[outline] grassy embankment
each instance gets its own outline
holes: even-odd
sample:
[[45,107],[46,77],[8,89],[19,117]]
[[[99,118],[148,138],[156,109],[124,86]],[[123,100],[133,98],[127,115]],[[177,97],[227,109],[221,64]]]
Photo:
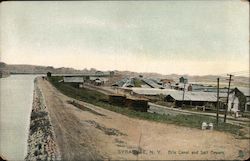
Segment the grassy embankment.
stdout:
[[[183,126],[195,128],[199,128],[200,130],[202,122],[212,122],[215,126],[216,120],[216,119],[212,117],[205,116],[191,115],[183,115],[181,114],[176,116],[166,115],[162,115],[144,112],[139,112],[122,107],[115,106],[108,103],[108,96],[97,91],[86,89],[80,89],[75,87],[77,87],[74,83],[69,83],[57,82],[63,78],[61,77],[52,77],[48,79],[56,88],[64,94],[70,97],[78,100],[87,102],[98,106],[130,117],[165,123],[170,123]],[[214,126],[214,130],[229,132],[236,135],[240,136],[244,136],[244,133],[239,129],[242,129],[238,126],[225,123],[221,120],[219,120],[219,125],[218,127]]]

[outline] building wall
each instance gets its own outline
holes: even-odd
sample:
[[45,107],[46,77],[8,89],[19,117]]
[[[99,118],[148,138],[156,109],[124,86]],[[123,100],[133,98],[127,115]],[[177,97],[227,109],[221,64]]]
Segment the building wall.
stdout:
[[245,104],[247,103],[246,100],[247,97],[240,91],[237,89],[235,91],[235,95],[238,97],[239,101],[239,107],[238,107],[240,111],[245,111]]
[[63,80],[64,82],[68,82],[68,83],[72,82],[77,83],[83,83],[84,81],[83,77],[64,77]]
[[246,113],[247,111],[250,112],[250,97],[248,95],[246,98],[245,111]]
[[228,106],[228,111],[236,112],[236,111],[240,110],[239,107],[240,103],[239,105],[239,98],[234,94],[236,93],[233,93],[229,95]]

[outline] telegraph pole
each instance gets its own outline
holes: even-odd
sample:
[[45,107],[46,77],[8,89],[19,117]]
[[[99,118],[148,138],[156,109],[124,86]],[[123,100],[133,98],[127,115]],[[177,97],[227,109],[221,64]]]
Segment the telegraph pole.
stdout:
[[233,75],[229,74],[228,73],[229,78],[229,82],[227,96],[227,106],[225,110],[224,121],[225,123],[226,121],[226,120],[228,108],[229,96],[230,90],[231,80],[233,79],[231,79]]
[[183,91],[182,104],[182,108],[183,106],[184,101],[185,91],[186,81],[184,79],[184,86]]
[[218,127],[219,113],[219,78],[217,78],[217,104],[216,117],[216,126]]

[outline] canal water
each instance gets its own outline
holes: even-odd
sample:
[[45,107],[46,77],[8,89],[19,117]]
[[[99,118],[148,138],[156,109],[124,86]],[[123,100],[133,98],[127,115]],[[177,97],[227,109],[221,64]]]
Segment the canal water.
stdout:
[[12,75],[8,77],[0,79],[0,155],[6,159],[11,160],[22,160],[25,158],[27,151],[27,142],[29,130],[30,113],[31,113],[33,98],[34,80],[37,75]]

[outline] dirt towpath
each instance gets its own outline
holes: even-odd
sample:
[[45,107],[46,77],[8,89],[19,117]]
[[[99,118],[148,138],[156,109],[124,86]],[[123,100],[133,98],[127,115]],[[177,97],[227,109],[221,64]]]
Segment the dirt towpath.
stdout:
[[131,118],[84,102],[77,101],[62,94],[57,90],[46,80],[38,79],[38,83],[45,98],[45,100],[54,129],[55,129],[56,141],[59,147],[63,160],[89,160],[106,159],[121,160],[125,159],[132,160],[162,160],[188,160],[192,159],[197,160],[209,159],[212,160],[221,159],[228,160],[235,159],[244,160],[249,158],[249,140],[245,139],[236,139],[231,134],[214,131],[204,131],[197,129],[167,124],[153,122]]

